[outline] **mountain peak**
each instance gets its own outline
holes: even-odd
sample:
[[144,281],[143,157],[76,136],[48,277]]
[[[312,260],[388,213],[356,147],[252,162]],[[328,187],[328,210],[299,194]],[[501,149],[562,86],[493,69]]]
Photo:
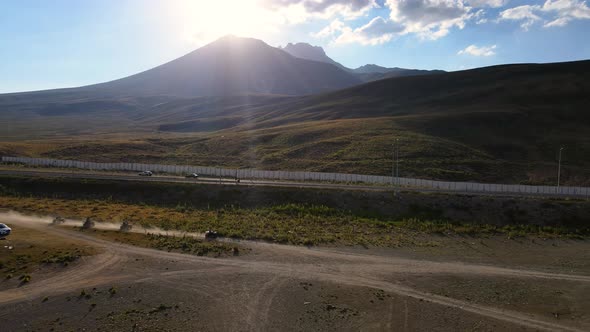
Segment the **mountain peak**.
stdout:
[[310,44],[306,43],[298,42],[300,43],[288,43],[284,48],[280,47],[279,48],[295,57],[314,61],[328,63],[336,66],[347,71],[350,70],[327,56],[324,50],[321,46],[314,46]]
[[234,46],[232,45],[241,46],[249,46],[254,47],[258,46],[267,47],[272,47],[263,41],[258,39],[245,37],[240,37],[232,34],[228,34],[204,46],[205,47],[211,47],[223,45],[224,46]]
[[289,43],[283,48],[282,49],[290,53],[291,52],[297,52],[301,53],[306,52],[310,54],[311,55],[312,54],[319,58],[322,57],[327,57],[327,56],[324,50],[321,46],[316,46],[306,43],[301,42],[297,43]]
[[101,84],[97,87],[102,91],[116,94],[137,95],[170,95],[187,97],[202,96],[220,96],[252,94],[304,95],[330,91],[352,86],[361,83],[360,79],[354,75],[328,64],[297,58],[258,39],[238,37],[233,35],[226,35],[182,57],[147,71],[122,79]]

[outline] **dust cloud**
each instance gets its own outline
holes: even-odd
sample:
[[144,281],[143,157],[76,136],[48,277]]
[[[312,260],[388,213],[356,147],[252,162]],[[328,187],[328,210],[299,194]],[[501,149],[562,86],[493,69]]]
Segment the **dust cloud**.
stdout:
[[[13,228],[13,232],[19,231],[14,226],[21,225],[27,227],[32,227],[37,228],[44,225],[49,226],[53,225],[54,217],[20,213],[15,211],[6,211],[4,212],[0,212],[0,222],[7,224]],[[138,225],[134,225],[128,232],[147,234],[151,234],[178,237],[185,237],[204,238],[204,234],[200,233],[165,230],[155,227],[146,228]],[[121,223],[103,222],[95,222],[93,229],[103,230],[118,231],[121,229]],[[84,220],[74,219],[63,219],[65,220],[58,225],[72,227],[82,227]]]

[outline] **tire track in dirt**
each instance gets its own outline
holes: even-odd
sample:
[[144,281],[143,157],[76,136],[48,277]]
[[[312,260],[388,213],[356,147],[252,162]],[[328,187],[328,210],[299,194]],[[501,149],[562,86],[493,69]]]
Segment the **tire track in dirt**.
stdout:
[[[379,271],[386,273],[397,272],[403,272],[407,274],[464,274],[526,278],[534,278],[590,282],[590,275],[569,274],[545,272],[525,269],[518,269],[476,264],[470,264],[459,262],[438,262],[397,257],[388,257],[338,251],[333,249],[313,249],[302,247],[244,240],[236,242],[250,246],[284,255],[300,257],[310,257],[321,259],[322,265],[343,273],[364,273],[368,275],[373,275]],[[154,250],[126,245],[96,238],[80,232],[76,232],[58,227],[49,227],[45,224],[40,224],[34,221],[36,217],[31,217],[31,221],[27,222],[21,218],[12,222],[45,231],[87,242],[93,245],[131,254],[135,254],[154,257]],[[215,262],[219,259],[204,257],[199,257],[181,254],[156,251],[160,257],[181,260]],[[242,262],[234,260],[225,260],[225,264],[240,266],[256,266],[256,262]],[[325,264],[328,260],[332,264]],[[364,268],[358,268],[360,264]]]
[[279,275],[274,275],[271,280],[265,283],[256,293],[253,300],[248,304],[247,309],[246,323],[250,330],[257,331],[265,330],[265,324],[268,320],[268,316],[272,303],[281,287],[289,280]]
[[78,265],[39,281],[35,280],[27,284],[17,288],[7,290],[0,292],[0,305],[14,302],[31,301],[40,297],[69,292],[75,289],[80,289],[102,285],[106,283],[123,280],[128,277],[124,275],[118,274],[113,268],[124,262],[125,258],[117,253],[111,252],[106,252],[90,257],[83,257]]
[[[553,331],[583,331],[578,329],[534,318],[529,315],[489,307],[419,291],[403,286],[380,280],[370,279],[364,276],[360,277],[348,273],[344,274],[337,274],[316,265],[306,265],[294,270],[292,266],[281,264],[265,262],[239,262],[228,260],[209,259],[202,257],[189,257],[188,260],[196,259],[198,261],[206,260],[213,264],[226,264],[243,267],[246,271],[269,273],[286,277],[305,280],[311,278],[328,282],[344,284],[351,286],[358,286],[384,290],[393,293],[418,299],[488,317],[535,329]],[[163,255],[179,259],[175,253],[156,252],[152,254],[159,256]],[[183,275],[190,275],[187,271],[183,271]],[[143,248],[138,248],[140,252],[144,252]],[[524,275],[530,278],[530,273]],[[162,278],[167,277],[162,274]]]
[[[400,295],[410,297],[531,328],[543,330],[581,331],[574,328],[550,322],[521,313],[484,306],[420,291],[378,278],[388,273],[468,274],[506,276],[526,278],[544,278],[560,280],[590,281],[590,277],[577,275],[560,274],[457,263],[444,263],[412,260],[404,258],[360,255],[324,250],[312,250],[304,248],[272,245],[264,245],[265,249],[272,250],[285,255],[311,255],[320,260],[322,264],[312,263],[302,264],[283,262],[241,260],[236,258],[220,259],[192,256],[118,244],[94,238],[85,234],[58,228],[45,226],[46,232],[75,238],[105,249],[105,253],[83,262],[78,266],[63,274],[31,284],[19,289],[0,292],[0,304],[30,300],[51,293],[68,292],[76,288],[102,284],[116,280],[130,280],[131,275],[112,274],[114,267],[121,267],[130,256],[145,256],[153,259],[177,261],[187,264],[198,264],[199,268],[172,272],[154,273],[148,277],[151,281],[166,282],[168,287],[179,287],[178,281],[185,276],[189,277],[196,273],[215,273],[215,269],[221,266],[234,268],[246,273],[251,272],[270,274],[274,277],[257,292],[247,319],[248,326],[257,327],[256,321],[259,314],[267,315],[273,298],[272,293],[265,296],[270,287],[279,288],[279,280],[296,279],[313,279],[352,286],[379,289]],[[208,271],[203,269],[203,265],[213,269]],[[145,271],[134,271],[141,274],[145,277]]]

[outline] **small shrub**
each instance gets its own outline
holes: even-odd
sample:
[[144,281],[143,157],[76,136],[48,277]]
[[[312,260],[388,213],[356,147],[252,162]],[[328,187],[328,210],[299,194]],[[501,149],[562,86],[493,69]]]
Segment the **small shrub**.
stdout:
[[28,283],[31,281],[32,277],[28,274],[24,274],[19,277],[19,279],[23,284]]
[[79,258],[80,258],[80,255],[76,253],[63,253],[63,254],[58,252],[54,254],[49,257],[43,259],[41,263],[52,264],[57,264],[59,263],[64,265],[65,266],[70,265],[67,263],[73,262]]
[[171,309],[173,308],[171,306],[167,306],[163,304],[161,304],[156,308],[152,309],[149,313],[155,313],[160,312]]

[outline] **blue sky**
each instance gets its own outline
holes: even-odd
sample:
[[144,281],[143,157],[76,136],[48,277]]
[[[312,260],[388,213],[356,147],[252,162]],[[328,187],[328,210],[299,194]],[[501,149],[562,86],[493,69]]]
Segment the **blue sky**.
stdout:
[[234,0],[219,1],[199,0],[51,0],[0,1],[0,93],[78,86],[116,79],[145,70],[174,59],[229,33],[241,36],[259,38],[274,46],[283,45],[289,42],[306,42],[324,47],[329,56],[347,66],[355,67],[368,63],[409,68],[456,70],[497,64],[523,62],[551,62],[590,59],[590,8],[583,0],[550,0],[544,1],[502,0]]

